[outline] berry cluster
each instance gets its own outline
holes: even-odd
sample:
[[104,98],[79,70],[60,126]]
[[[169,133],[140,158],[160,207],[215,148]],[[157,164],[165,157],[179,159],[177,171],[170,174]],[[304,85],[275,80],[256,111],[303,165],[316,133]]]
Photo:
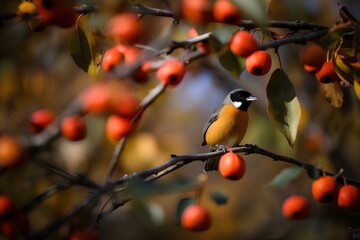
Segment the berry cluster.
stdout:
[[340,81],[340,79],[336,73],[334,68],[332,59],[326,61],[326,53],[324,49],[320,46],[316,44],[307,44],[303,49],[300,55],[300,60],[306,71],[310,73],[315,74],[316,78],[319,82],[324,83],[324,84],[333,82]]
[[[339,188],[336,178],[329,176],[324,176],[319,178],[312,183],[312,194],[315,200],[321,203],[331,203],[337,199],[337,203],[339,207],[355,212],[360,212],[360,189],[354,185],[350,185],[346,184]],[[282,208],[282,213],[285,218],[295,220],[301,220],[309,217],[310,209],[310,205],[309,201],[306,197],[298,195],[292,195],[286,199],[283,203]]]

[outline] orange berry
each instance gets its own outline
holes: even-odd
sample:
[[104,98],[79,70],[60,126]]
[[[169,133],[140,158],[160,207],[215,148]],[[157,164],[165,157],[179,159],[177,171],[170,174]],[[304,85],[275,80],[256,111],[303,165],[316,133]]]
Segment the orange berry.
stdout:
[[16,167],[25,160],[25,153],[23,147],[20,143],[19,140],[11,136],[3,136],[1,137],[0,138],[0,168],[11,168]]
[[213,14],[214,20],[219,22],[233,24],[237,24],[242,18],[242,16],[239,10],[232,1],[228,0],[216,0],[213,7]]
[[309,215],[309,201],[305,197],[298,195],[292,195],[285,200],[282,205],[282,213],[285,218],[295,220],[301,220],[307,218]]
[[101,239],[99,233],[96,231],[92,229],[86,229],[82,230],[79,230],[75,232],[71,235],[69,240],[99,240]]
[[353,185],[346,185],[342,187],[341,187],[339,191],[338,196],[337,202],[339,206],[339,207],[348,209],[352,211],[360,211],[360,189],[357,187]]
[[78,141],[83,140],[86,136],[86,127],[84,119],[81,116],[77,115],[72,115],[64,118],[61,122],[61,131],[63,136],[68,139],[72,141]]
[[211,227],[212,221],[211,216],[207,209],[199,205],[197,205],[193,204],[185,208],[181,216],[181,223],[182,227],[188,230],[197,231],[205,231]]
[[102,66],[105,71],[110,71],[116,66],[123,61],[124,57],[122,53],[119,52],[117,48],[114,47],[107,50],[104,55],[102,61]]
[[322,203],[329,203],[335,200],[337,196],[338,192],[338,185],[335,178],[330,176],[325,176],[319,178],[313,182],[312,187],[312,193],[315,200]]
[[84,112],[98,113],[105,113],[109,111],[110,107],[110,98],[111,96],[109,87],[108,85],[99,83],[101,84],[96,84],[86,89],[80,96],[80,102],[82,106],[82,108]]
[[166,84],[170,86],[175,86],[179,84],[182,80],[185,74],[186,70],[184,63],[178,60],[172,59],[174,60],[169,60],[166,62],[158,69],[157,74],[157,78]]
[[4,195],[0,195],[0,220],[6,219],[12,216],[15,212],[16,207],[15,206],[13,202],[9,197]]
[[184,19],[187,21],[195,23],[204,24],[208,22],[212,19],[212,4],[210,0],[195,0],[197,1],[191,0],[181,0],[181,13]]
[[[205,42],[199,42],[195,45],[199,48],[198,49],[204,52],[210,52],[210,49],[207,43]],[[197,30],[193,27],[191,27],[188,32],[187,37],[189,38],[193,38],[199,36],[199,34]]]
[[300,61],[303,65],[305,70],[310,73],[315,73],[319,71],[326,60],[326,54],[325,50],[320,47],[319,45],[315,44],[309,44],[304,47],[300,53]]
[[266,52],[262,50],[258,50],[260,51],[256,51],[248,57],[246,59],[246,68],[248,72],[256,76],[261,76],[266,74],[270,71],[272,63],[272,60],[270,55]]
[[108,119],[106,125],[106,131],[107,135],[110,140],[118,141],[128,134],[132,131],[133,127],[132,121],[126,118],[121,117],[116,115],[110,115]]
[[316,79],[320,82],[325,84],[330,83],[337,81],[341,81],[340,80],[334,69],[334,67],[332,61],[330,61],[324,63],[321,68],[316,74]]
[[21,2],[18,7],[17,15],[21,17],[22,19],[26,20],[30,19],[38,14],[38,6],[32,2],[26,1],[25,2]]
[[124,12],[115,15],[111,18],[107,24],[105,31],[107,36],[108,36],[112,39],[117,42],[132,43],[138,42],[142,36],[143,30],[143,25],[142,21],[140,21],[135,13]]
[[138,102],[133,95],[134,94],[126,93],[126,92],[119,95],[115,93],[112,97],[111,100],[111,108],[113,113],[122,117],[127,118],[131,118],[135,116],[138,110],[139,104]]
[[149,73],[149,72],[153,71],[154,67],[153,69],[153,62],[152,60],[148,60],[144,62],[141,66],[141,71],[145,73]]
[[41,109],[34,112],[30,115],[29,124],[30,131],[33,133],[37,133],[41,132],[49,125],[54,121],[55,117],[55,115],[53,111],[48,109]]
[[242,178],[245,173],[246,167],[245,161],[242,157],[231,151],[232,152],[228,152],[221,156],[219,163],[219,171],[221,175],[227,179],[232,180],[238,180]]
[[138,48],[130,45],[118,44],[118,45],[113,48],[116,48],[124,57],[124,63],[127,65],[132,65],[136,63],[140,59],[141,55],[140,56],[141,50]]
[[230,49],[234,54],[239,56],[242,57],[247,57],[254,53],[254,52],[258,50],[258,44],[256,40],[250,32],[243,30],[235,33],[232,37],[230,41]]

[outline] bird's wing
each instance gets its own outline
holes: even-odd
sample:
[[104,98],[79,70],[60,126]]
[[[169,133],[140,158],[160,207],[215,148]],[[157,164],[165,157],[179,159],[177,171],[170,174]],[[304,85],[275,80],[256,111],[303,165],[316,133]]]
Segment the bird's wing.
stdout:
[[205,137],[207,131],[211,124],[217,120],[218,119],[218,115],[223,106],[223,104],[221,105],[215,109],[213,113],[210,116],[204,127],[203,132],[203,141],[202,146],[207,145],[207,143]]

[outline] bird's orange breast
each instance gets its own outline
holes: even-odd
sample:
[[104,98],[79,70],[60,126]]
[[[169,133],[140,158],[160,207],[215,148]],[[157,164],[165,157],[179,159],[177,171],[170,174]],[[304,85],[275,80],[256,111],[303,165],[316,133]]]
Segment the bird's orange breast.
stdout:
[[218,115],[217,120],[212,123],[208,129],[205,135],[205,139],[208,145],[213,146],[220,144],[225,146],[232,147],[238,145],[241,141],[245,135],[248,124],[248,112],[240,110],[231,105],[225,105],[221,110]]

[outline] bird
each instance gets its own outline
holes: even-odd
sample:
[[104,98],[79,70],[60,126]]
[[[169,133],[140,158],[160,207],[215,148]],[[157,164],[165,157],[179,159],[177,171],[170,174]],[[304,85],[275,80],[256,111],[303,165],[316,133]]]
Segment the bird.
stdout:
[[[214,111],[210,116],[203,129],[203,141],[202,146],[206,145],[210,146],[210,152],[216,151],[218,148],[234,147],[239,145],[245,135],[247,129],[249,116],[247,110],[253,101],[258,99],[245,89],[234,89],[228,94],[220,105]],[[215,157],[206,160],[206,163],[204,169],[205,172],[218,170],[219,157]]]

